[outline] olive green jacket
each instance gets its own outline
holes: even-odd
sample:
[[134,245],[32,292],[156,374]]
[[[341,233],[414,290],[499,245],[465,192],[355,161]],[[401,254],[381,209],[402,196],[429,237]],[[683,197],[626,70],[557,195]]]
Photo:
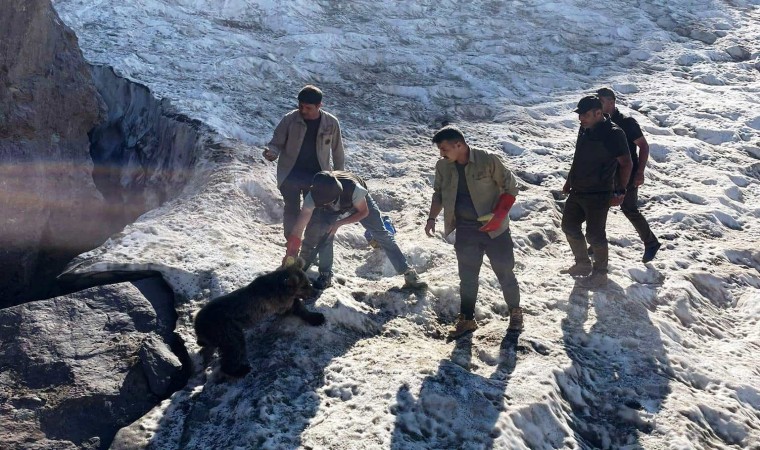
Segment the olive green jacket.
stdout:
[[[305,122],[297,110],[294,110],[284,116],[275,129],[272,138],[267,147],[278,156],[277,175],[277,182],[279,188],[295,165],[306,133],[307,127]],[[321,169],[325,171],[336,170],[344,170],[344,151],[340,127],[338,119],[328,112],[321,110],[322,115],[317,133],[316,152]],[[332,167],[330,162],[332,156]]]
[[[510,170],[506,169],[501,159],[497,154],[470,147],[469,161],[464,170],[467,184],[476,212],[481,216],[491,213],[502,193],[508,193],[514,196],[518,194],[517,182]],[[454,161],[442,159],[437,162],[435,175],[433,200],[439,202],[443,205],[444,219],[444,232],[447,236],[456,228],[455,209],[459,177]],[[491,238],[495,238],[509,228],[509,214],[496,231],[488,233]]]

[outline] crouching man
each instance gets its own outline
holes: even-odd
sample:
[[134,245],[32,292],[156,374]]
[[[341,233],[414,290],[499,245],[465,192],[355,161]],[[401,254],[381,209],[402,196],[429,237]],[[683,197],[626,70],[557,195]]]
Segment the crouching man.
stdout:
[[513,242],[510,235],[508,212],[515,200],[518,190],[515,178],[496,154],[472,148],[467,144],[461,131],[454,126],[446,126],[436,133],[431,141],[438,146],[441,158],[436,165],[433,196],[425,231],[429,237],[434,232],[436,218],[443,209],[444,215],[444,234],[448,234],[457,229],[455,248],[460,280],[461,313],[454,327],[450,330],[449,338],[456,338],[476,329],[477,325],[474,319],[475,306],[479,285],[479,276],[484,254],[488,256],[492,267],[500,283],[510,314],[509,331],[523,330],[523,320],[518,283],[514,273],[514,259]]
[[[345,171],[322,171],[315,175],[291,233],[287,240],[287,250],[283,264],[287,264],[288,258],[295,258],[302,243],[302,237],[305,232],[301,257],[308,262],[317,251],[319,276],[314,283],[314,288],[322,290],[332,286],[333,246],[335,234],[340,226],[358,222],[370,233],[384,251],[397,272],[404,275],[405,282],[404,288],[417,289],[426,288],[426,284],[420,280],[415,270],[409,266],[405,257],[398,246],[392,233],[386,228],[377,205],[370,195],[363,179],[356,175]],[[323,236],[328,236],[325,242],[317,249],[318,244]]]

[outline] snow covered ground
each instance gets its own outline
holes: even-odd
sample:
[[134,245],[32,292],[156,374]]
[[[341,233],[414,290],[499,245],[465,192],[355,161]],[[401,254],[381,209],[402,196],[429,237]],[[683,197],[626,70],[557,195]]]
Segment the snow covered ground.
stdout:
[[[325,108],[342,119],[348,168],[364,176],[381,208],[393,218],[401,247],[433,288],[422,296],[387,291],[402,282],[383,255],[366,246],[360,226],[341,228],[336,243],[336,272],[343,282],[324,292],[313,306],[329,318],[325,327],[307,328],[294,318],[270,320],[248,334],[252,374],[236,382],[219,382],[213,368],[145,417],[132,431],[156,449],[260,448],[359,449],[539,448],[760,449],[760,87],[760,0],[542,1],[365,1],[57,0],[55,4],[64,21],[75,30],[88,61],[113,65],[120,74],[141,82],[191,116],[210,124],[229,140],[209,152],[181,196],[148,214],[81,260],[80,272],[148,266],[159,269],[178,294],[181,333],[192,347],[191,314],[207,300],[247,284],[258,273],[276,268],[284,252],[279,194],[274,182],[274,165],[259,156],[279,118],[293,107],[300,86],[313,82],[325,90]],[[442,236],[427,238],[423,232],[437,153],[429,139],[443,119],[459,124],[474,145],[502,152],[525,186],[510,216],[527,329],[515,340],[506,338],[506,308],[489,265],[484,266],[476,315],[481,327],[470,337],[451,344],[440,338],[458,311],[458,282],[453,246]],[[560,227],[559,193],[569,166],[578,122],[571,110],[580,97],[605,84],[622,93],[618,106],[638,119],[652,148],[646,181],[640,192],[643,213],[664,245],[653,264],[640,264],[643,246],[619,209],[609,219],[611,275],[608,287],[592,292],[558,272],[572,261]]]

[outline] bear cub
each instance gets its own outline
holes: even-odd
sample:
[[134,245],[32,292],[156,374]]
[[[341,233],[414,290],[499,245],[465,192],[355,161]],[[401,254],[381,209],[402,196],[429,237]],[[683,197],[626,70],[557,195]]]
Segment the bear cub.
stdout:
[[246,354],[244,330],[272,314],[293,314],[313,326],[323,325],[326,317],[321,313],[309,311],[303,303],[303,299],[312,297],[317,294],[302,268],[302,261],[300,263],[262,275],[253,280],[249,285],[220,297],[214,298],[201,308],[195,317],[194,324],[198,344],[202,347],[201,352],[204,358],[204,367],[215,349],[219,350],[221,362],[221,371],[228,376],[242,377],[251,370],[246,361]]

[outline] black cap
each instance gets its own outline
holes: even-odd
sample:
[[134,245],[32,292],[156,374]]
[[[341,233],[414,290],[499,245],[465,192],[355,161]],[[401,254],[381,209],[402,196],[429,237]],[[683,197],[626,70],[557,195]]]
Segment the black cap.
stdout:
[[616,99],[616,95],[614,91],[611,88],[607,87],[602,87],[596,91],[596,95],[601,98],[602,97]]
[[312,184],[310,188],[310,192],[316,206],[318,207],[326,205],[331,203],[338,199],[342,193],[343,189],[341,184],[337,178],[333,176],[328,172],[323,171],[318,173],[313,177]]
[[593,109],[602,109],[602,104],[598,97],[594,95],[590,95],[582,98],[578,103],[576,108],[573,112],[580,114],[584,114],[589,111]]

